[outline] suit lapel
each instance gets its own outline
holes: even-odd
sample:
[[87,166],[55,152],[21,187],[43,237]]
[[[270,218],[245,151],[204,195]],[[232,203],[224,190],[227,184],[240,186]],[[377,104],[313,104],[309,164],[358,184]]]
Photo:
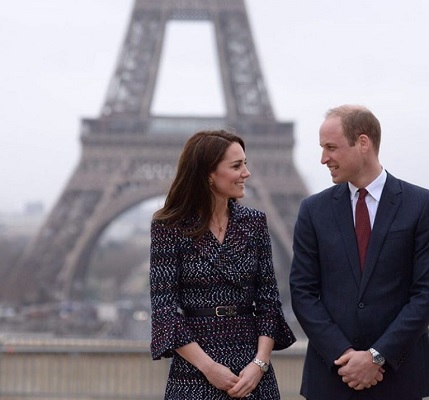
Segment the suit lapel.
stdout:
[[362,281],[360,289],[360,295],[362,295],[374,270],[377,260],[388,232],[398,210],[402,200],[401,195],[401,188],[398,180],[391,175],[389,173],[380,199],[380,203],[378,207],[372,231],[368,248],[364,272],[362,277]]
[[334,200],[333,204],[334,210],[334,217],[339,228],[342,237],[346,252],[353,275],[358,287],[361,281],[361,273],[359,263],[359,256],[355,233],[351,203],[350,194],[347,184],[339,184],[335,189],[333,195]]

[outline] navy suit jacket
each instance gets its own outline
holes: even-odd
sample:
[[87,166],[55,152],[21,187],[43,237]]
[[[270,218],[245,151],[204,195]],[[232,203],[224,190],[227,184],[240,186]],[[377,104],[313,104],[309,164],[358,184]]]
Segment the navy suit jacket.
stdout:
[[290,284],[293,310],[309,340],[304,367],[301,393],[305,398],[321,400],[335,400],[348,399],[355,391],[343,383],[334,362],[346,349],[367,350],[372,346],[386,358],[384,380],[368,390],[373,399],[405,399],[429,396],[429,191],[400,180],[388,174],[376,215],[369,244],[364,272],[360,270],[358,250],[355,234],[350,195],[347,183],[336,185],[304,200],[301,205],[294,233],[294,256],[291,269]]

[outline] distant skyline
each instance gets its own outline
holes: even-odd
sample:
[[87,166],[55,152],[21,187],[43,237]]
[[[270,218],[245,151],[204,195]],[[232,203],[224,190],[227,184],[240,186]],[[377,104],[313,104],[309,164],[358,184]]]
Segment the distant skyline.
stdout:
[[[383,131],[380,159],[387,170],[400,178],[428,187],[429,158],[426,153],[429,146],[429,55],[426,50],[429,33],[429,2],[422,0],[401,1],[397,0],[362,0],[358,2],[341,2],[337,0],[305,0],[298,2],[279,0],[247,0],[246,5],[264,77],[278,122],[291,121],[295,123],[295,163],[311,194],[332,185],[327,167],[321,165],[318,130],[326,109],[345,103],[362,104],[370,108],[380,119]],[[57,200],[79,162],[81,148],[79,139],[80,119],[89,117],[98,118],[116,63],[134,0],[76,0],[72,2],[59,2],[55,0],[14,0],[3,5],[0,10],[2,62],[0,66],[0,106],[2,111],[0,145],[0,213],[23,211],[26,203],[42,201],[48,212]],[[181,105],[196,111],[198,107],[217,113],[222,113],[222,92],[216,85],[215,68],[206,64],[213,61],[203,39],[210,38],[210,31],[203,27],[198,36],[171,24],[173,33],[167,44],[181,43],[184,52],[171,50],[166,59],[174,65],[164,65],[153,109],[157,112],[173,112]],[[208,102],[195,101],[195,92],[174,84],[176,73],[194,70],[194,82],[185,82],[185,87],[207,88],[202,97]]]

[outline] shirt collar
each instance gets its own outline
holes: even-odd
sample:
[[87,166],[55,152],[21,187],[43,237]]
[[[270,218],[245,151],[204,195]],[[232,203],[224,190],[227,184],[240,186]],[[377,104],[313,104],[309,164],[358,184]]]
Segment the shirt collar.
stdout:
[[[381,195],[387,178],[387,174],[384,168],[382,168],[382,170],[378,177],[367,186],[366,188],[368,192],[371,196],[373,198],[378,202],[380,201]],[[350,192],[351,199],[353,199],[359,189],[351,183],[349,181],[348,184]]]

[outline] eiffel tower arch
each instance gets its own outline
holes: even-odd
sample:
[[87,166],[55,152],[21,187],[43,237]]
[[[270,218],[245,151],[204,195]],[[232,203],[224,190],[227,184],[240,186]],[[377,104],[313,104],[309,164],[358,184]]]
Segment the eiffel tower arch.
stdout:
[[[2,298],[23,303],[53,301],[68,299],[78,294],[87,270],[92,250],[106,227],[122,213],[145,200],[165,194],[174,175],[178,157],[187,138],[198,130],[206,128],[233,128],[244,138],[252,176],[249,181],[245,204],[264,210],[267,214],[277,259],[276,268],[281,292],[287,293],[287,279],[292,252],[292,231],[300,201],[308,192],[293,163],[293,123],[276,121],[266,89],[252,37],[244,0],[136,0],[116,67],[99,118],[81,120],[81,158],[59,199],[38,234],[29,246],[3,286]],[[205,116],[188,117],[151,115],[151,107],[167,22],[172,20],[195,21],[210,21],[214,27],[226,112],[224,116],[217,118]],[[7,288],[15,288],[18,282],[20,291]]]

